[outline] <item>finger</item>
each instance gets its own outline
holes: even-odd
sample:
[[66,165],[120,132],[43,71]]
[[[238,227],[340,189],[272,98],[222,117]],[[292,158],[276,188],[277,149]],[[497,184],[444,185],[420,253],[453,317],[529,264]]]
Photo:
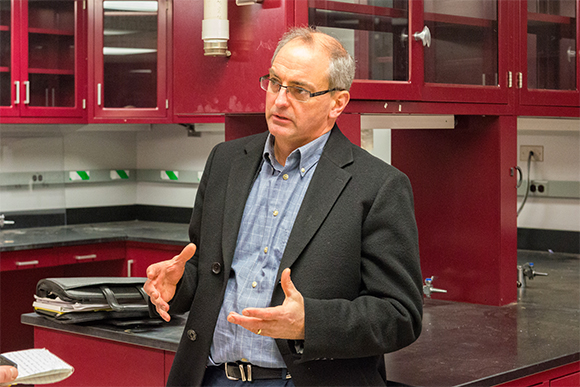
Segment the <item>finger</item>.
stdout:
[[282,272],[281,279],[281,285],[285,295],[287,298],[291,298],[295,293],[298,293],[298,291],[295,287],[291,279],[291,271],[288,267]]
[[262,335],[263,333],[261,329],[265,324],[264,320],[257,318],[242,316],[235,312],[230,312],[226,320],[231,323],[236,324],[256,334],[257,335],[259,331]]
[[147,267],[146,271],[146,275],[148,279],[152,280],[156,279],[159,275],[161,271],[161,269],[160,265],[156,263],[157,264],[153,264]]
[[15,380],[18,375],[18,372],[16,368],[11,366],[0,366],[0,379],[3,383],[7,383],[12,381]]
[[184,247],[184,248],[179,254],[173,258],[176,261],[184,264],[189,260],[192,258],[196,251],[196,245],[192,243],[191,243]]

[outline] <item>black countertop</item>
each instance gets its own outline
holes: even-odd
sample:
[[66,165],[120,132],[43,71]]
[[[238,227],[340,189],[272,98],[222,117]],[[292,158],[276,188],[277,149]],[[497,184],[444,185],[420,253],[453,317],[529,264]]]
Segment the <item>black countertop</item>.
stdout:
[[[408,347],[385,356],[389,380],[408,385],[428,386],[493,385],[580,360],[580,255],[525,251],[518,251],[518,263],[534,262],[536,270],[549,273],[548,277],[539,277],[527,281],[527,287],[518,289],[518,302],[500,307],[436,300],[437,294],[425,301],[423,331],[418,340]],[[49,236],[42,236],[40,229],[28,229],[35,231],[29,235],[2,231],[0,251],[114,240],[127,240],[181,245],[188,242],[186,225],[151,222],[117,222],[106,224],[61,227]],[[52,322],[33,313],[22,315],[23,323],[175,352],[183,329],[184,318],[174,318],[172,322],[158,327],[141,326],[126,328],[103,324],[66,325]],[[6,237],[13,238],[13,242],[6,244]]]
[[143,221],[129,221],[125,222],[119,222],[88,224],[65,226],[18,229],[11,230],[7,229],[0,231],[0,252],[64,246],[127,240],[141,242],[183,245],[189,243],[188,230],[188,224],[183,224]]

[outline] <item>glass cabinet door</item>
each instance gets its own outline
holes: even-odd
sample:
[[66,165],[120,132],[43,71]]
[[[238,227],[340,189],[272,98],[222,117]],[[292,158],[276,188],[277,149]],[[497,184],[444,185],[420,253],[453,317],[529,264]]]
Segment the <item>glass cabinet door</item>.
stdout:
[[[355,82],[351,91],[353,98],[388,99],[396,98],[407,99],[417,97],[419,88],[411,82],[411,51],[409,39],[409,2],[405,0],[346,0],[340,1],[318,0],[308,0],[308,25],[314,25],[318,29],[340,39],[357,63]],[[389,91],[387,95],[381,84],[389,83]]]
[[75,2],[71,0],[50,2],[35,0],[28,0],[28,42],[26,76],[23,77],[24,105],[31,107],[74,107],[76,98],[75,85]]
[[105,0],[98,11],[101,25],[97,29],[96,56],[103,68],[97,68],[96,81],[96,115],[104,117],[137,117],[166,116],[166,53],[165,10],[164,1],[147,0],[135,1]]
[[[431,38],[429,43],[424,48],[424,79],[425,85],[424,98],[428,100],[443,100],[473,102],[488,102],[492,103],[507,102],[507,43],[508,31],[507,27],[506,2],[495,0],[424,0],[424,29]],[[500,23],[500,13],[504,15],[504,22]]]
[[13,36],[15,29],[13,21],[16,16],[12,6],[12,0],[0,0],[0,115],[5,116],[18,114],[13,110],[13,104],[15,101],[15,95],[18,85],[17,80],[13,75],[14,69],[13,58],[17,58],[13,45]]
[[529,92],[522,95],[524,103],[559,104],[565,105],[572,104],[578,105],[578,82],[577,35],[578,31],[577,22],[577,0],[527,0],[527,8],[523,14],[527,16],[525,23],[525,35],[521,42],[526,54],[521,60],[527,66],[521,86]]

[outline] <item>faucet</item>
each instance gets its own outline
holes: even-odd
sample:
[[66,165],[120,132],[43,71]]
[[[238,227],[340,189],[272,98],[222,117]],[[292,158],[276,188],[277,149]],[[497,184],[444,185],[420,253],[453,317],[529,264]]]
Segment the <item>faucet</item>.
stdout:
[[527,286],[526,282],[526,278],[532,280],[536,276],[547,276],[549,273],[536,272],[534,268],[534,264],[530,262],[522,265],[517,265],[518,272],[518,276],[517,287],[525,288]]
[[431,294],[434,293],[447,293],[447,290],[435,288],[433,287],[432,283],[435,278],[436,277],[432,276],[430,277],[425,279],[423,287],[423,291],[424,295],[428,298],[431,298]]
[[4,214],[0,214],[0,228],[3,228],[4,225],[10,224],[14,224],[15,222],[11,220],[5,220],[5,216]]

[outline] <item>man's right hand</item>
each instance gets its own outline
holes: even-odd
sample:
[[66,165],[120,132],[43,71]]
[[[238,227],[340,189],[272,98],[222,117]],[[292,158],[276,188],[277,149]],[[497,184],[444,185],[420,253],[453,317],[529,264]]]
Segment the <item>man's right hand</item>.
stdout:
[[145,291],[149,296],[151,301],[155,306],[158,313],[165,321],[170,321],[169,308],[168,302],[174,297],[177,285],[184,272],[186,262],[195,254],[196,248],[196,244],[190,243],[183,249],[179,255],[173,257],[172,259],[156,263],[147,267],[147,280],[143,287]]

